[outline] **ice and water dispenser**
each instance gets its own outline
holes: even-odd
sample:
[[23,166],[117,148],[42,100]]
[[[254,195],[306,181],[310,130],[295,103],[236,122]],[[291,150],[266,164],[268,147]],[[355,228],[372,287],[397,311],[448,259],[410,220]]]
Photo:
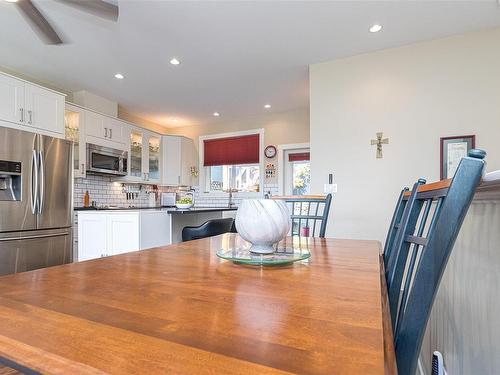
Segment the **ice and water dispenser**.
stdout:
[[0,160],[0,201],[21,201],[21,189],[22,183],[21,166],[21,162],[9,161]]

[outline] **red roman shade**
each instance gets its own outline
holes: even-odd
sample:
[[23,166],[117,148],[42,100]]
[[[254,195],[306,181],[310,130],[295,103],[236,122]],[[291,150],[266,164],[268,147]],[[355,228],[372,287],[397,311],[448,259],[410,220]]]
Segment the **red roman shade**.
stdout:
[[297,161],[309,161],[310,159],[310,153],[308,152],[304,152],[300,153],[290,153],[289,156],[289,160],[290,162]]
[[243,164],[255,164],[259,163],[259,134],[223,138],[204,140],[204,166],[234,165]]

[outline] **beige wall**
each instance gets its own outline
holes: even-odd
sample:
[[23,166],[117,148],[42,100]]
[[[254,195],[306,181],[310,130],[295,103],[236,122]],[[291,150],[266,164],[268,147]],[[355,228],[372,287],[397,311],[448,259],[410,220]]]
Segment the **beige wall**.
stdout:
[[168,128],[165,127],[153,122],[147,120],[132,114],[128,112],[120,105],[118,105],[118,118],[132,123],[144,128],[157,132],[161,134],[171,134]]
[[[439,179],[439,137],[470,134],[476,134],[476,146],[487,151],[488,171],[500,169],[500,49],[500,29],[494,29],[396,48],[310,66],[311,160],[312,186],[314,191],[321,192],[328,173],[334,171],[339,190],[334,199],[328,236],[384,239],[398,192],[405,185],[411,185],[420,175],[430,181]],[[383,147],[383,159],[375,159],[375,148],[369,144],[379,130],[390,139],[390,144]]]
[[225,121],[221,118],[218,122],[214,122],[209,124],[186,127],[182,127],[167,129],[170,134],[179,134],[194,139],[196,147],[198,147],[198,136],[255,129],[264,128],[265,132],[265,145],[277,145],[281,144],[309,142],[309,109],[299,109],[286,112],[270,113],[227,121]]

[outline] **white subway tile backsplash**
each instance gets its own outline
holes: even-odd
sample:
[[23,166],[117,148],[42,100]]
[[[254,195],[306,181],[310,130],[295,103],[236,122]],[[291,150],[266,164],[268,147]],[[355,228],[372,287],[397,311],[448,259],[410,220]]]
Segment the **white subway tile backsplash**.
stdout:
[[[74,207],[83,207],[85,191],[89,191],[90,198],[90,202],[95,201],[99,205],[111,205],[144,207],[148,205],[148,195],[143,188],[140,192],[137,184],[131,185],[138,193],[136,198],[134,193],[134,198],[127,200],[121,182],[113,180],[112,177],[100,175],[88,175],[87,178],[75,178],[74,185]],[[194,187],[195,205],[199,207],[205,206],[210,207],[226,207],[228,204],[228,197],[215,197],[208,195],[199,195],[199,187]],[[278,184],[264,184],[264,193],[271,192],[272,196],[278,194]],[[176,187],[165,187],[159,186],[159,192],[176,191]],[[233,201],[237,207],[241,202],[242,198],[234,198]]]

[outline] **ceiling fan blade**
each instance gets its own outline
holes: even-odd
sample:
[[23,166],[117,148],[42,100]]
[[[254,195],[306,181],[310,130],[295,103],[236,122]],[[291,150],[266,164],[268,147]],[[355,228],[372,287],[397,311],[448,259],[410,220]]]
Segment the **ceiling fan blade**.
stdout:
[[55,31],[50,24],[46,19],[40,12],[32,2],[31,0],[20,0],[15,3],[18,8],[25,17],[30,24],[37,35],[47,44],[55,45],[63,43]]
[[115,23],[118,19],[119,13],[119,8],[118,6],[102,0],[88,0],[84,1],[80,0],[56,0],[62,3],[105,19],[115,21]]

